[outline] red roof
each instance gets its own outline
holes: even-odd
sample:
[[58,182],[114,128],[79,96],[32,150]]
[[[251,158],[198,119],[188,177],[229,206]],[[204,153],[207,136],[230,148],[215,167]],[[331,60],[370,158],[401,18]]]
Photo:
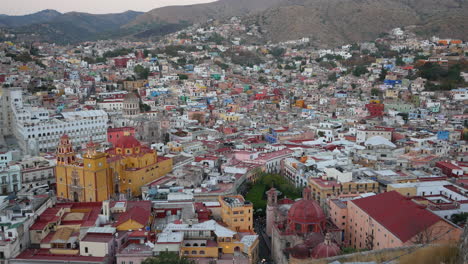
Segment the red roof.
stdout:
[[435,164],[438,165],[439,165],[452,170],[463,170],[460,167],[452,163],[443,161],[440,161]]
[[150,219],[151,215],[151,205],[152,207],[151,201],[136,201],[130,202],[131,201],[127,202],[127,210],[123,213],[119,214],[117,218],[117,222],[113,226],[118,226],[130,220],[132,220],[139,223],[144,226],[146,226]]
[[[18,256],[14,259],[20,260],[32,260],[39,261],[43,260],[45,264],[47,260],[48,261],[61,261],[64,263],[72,262],[77,263],[75,262],[90,263],[102,263],[106,261],[106,257],[95,257],[76,255],[65,255],[51,254],[48,249],[26,249]],[[28,261],[24,261],[25,264]]]
[[425,229],[433,225],[437,222],[441,220],[441,218],[417,204],[411,200],[395,191],[391,191],[373,196],[349,201],[356,205],[364,211],[371,217],[378,222],[404,243]]
[[322,242],[313,249],[312,253],[312,257],[317,259],[322,258],[326,258],[336,256],[340,254],[340,248],[334,243],[332,243]]
[[116,143],[116,148],[131,148],[141,146],[141,144],[135,137],[131,135],[127,135],[120,138]]
[[325,215],[319,204],[314,200],[307,200],[303,199],[294,203],[290,209],[288,213],[288,220],[292,222],[304,224],[316,223],[320,223],[325,221],[326,219]]

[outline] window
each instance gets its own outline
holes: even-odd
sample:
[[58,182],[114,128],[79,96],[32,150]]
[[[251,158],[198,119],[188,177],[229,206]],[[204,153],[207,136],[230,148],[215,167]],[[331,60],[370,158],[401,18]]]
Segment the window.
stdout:
[[88,253],[88,247],[85,247],[84,249],[85,253]]
[[198,252],[194,250],[190,253],[193,255],[196,255],[197,253]]
[[199,252],[200,255],[204,255],[205,254],[205,250],[204,252],[203,250]]
[[300,231],[301,229],[301,225],[296,223],[295,225],[295,229],[296,231]]

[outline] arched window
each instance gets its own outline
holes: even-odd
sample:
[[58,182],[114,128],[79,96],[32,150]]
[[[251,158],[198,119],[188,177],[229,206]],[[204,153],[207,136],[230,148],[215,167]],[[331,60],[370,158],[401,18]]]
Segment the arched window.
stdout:
[[186,247],[190,247],[192,245],[190,243],[186,243],[185,245]]
[[193,255],[196,255],[197,253],[198,252],[194,250],[190,253]]
[[295,226],[295,230],[297,231],[301,231],[302,228],[300,224],[296,223]]
[[200,255],[204,255],[205,254],[205,250],[204,252],[203,250],[199,252]]

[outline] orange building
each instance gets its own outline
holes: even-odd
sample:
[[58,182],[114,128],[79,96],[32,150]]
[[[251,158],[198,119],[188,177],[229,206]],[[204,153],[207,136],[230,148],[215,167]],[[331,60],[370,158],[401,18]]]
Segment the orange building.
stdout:
[[218,198],[221,205],[221,216],[225,224],[232,230],[239,232],[249,232],[253,231],[253,204],[247,201],[240,195],[236,195],[234,196],[221,196]]
[[335,199],[329,200],[330,216],[335,225],[341,228],[344,232],[344,243],[351,247],[359,249],[379,249],[400,247],[415,244],[430,244],[453,243],[458,241],[462,232],[461,228],[451,223],[429,211],[422,205],[413,202],[410,198],[406,197],[395,191],[392,191],[368,197],[352,200],[345,202]]

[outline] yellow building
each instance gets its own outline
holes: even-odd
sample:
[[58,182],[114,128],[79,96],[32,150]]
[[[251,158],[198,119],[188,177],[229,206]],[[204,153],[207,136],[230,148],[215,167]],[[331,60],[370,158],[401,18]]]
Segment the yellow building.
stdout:
[[400,183],[398,184],[391,184],[387,185],[387,192],[394,191],[396,191],[400,193],[401,195],[406,196],[416,196],[417,194],[417,188],[415,184]]
[[385,92],[385,97],[388,98],[398,98],[399,94],[399,91],[395,89],[387,89]]
[[226,113],[220,113],[218,117],[228,122],[238,122],[242,116],[242,115],[236,113],[230,112]]
[[221,196],[218,198],[221,205],[221,216],[223,220],[227,227],[238,232],[249,232],[253,231],[253,205],[251,202],[245,201],[241,195],[235,195],[231,196]]
[[334,198],[342,196],[356,196],[360,194],[372,192],[375,193],[379,193],[379,184],[372,180],[367,180],[344,182],[340,183],[335,181],[325,180],[321,178],[309,178],[309,187],[311,190],[312,198],[320,203],[320,205],[325,205],[328,198]]
[[112,195],[122,193],[132,196],[137,196],[141,194],[140,187],[172,171],[172,159],[164,158],[159,158],[154,150],[140,144],[133,136],[129,135],[124,136],[117,142],[115,147],[108,150],[104,153],[96,150],[97,145],[91,142],[87,145],[87,149],[81,160],[77,158],[68,136],[66,134],[61,138],[57,153],[56,180],[57,184],[57,197],[78,202],[88,202],[103,201],[109,199]]

